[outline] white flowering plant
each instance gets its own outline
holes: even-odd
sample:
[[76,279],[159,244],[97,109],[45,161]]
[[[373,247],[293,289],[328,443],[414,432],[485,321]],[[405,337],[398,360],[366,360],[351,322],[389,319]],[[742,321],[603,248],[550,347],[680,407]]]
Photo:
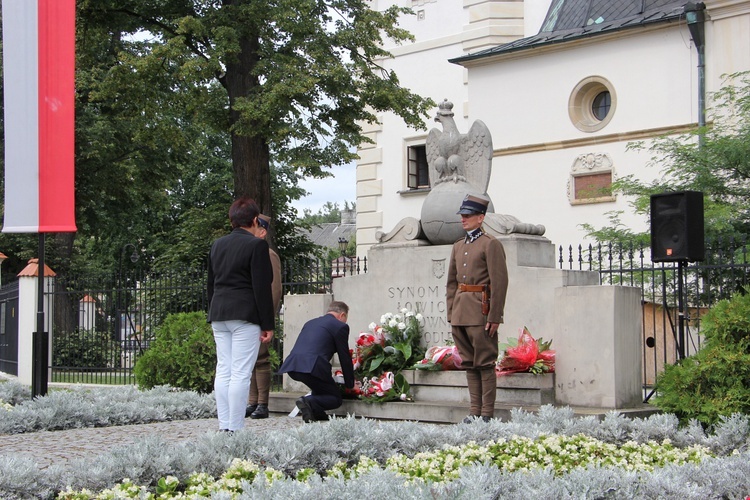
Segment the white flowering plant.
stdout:
[[57,495],[57,500],[166,499],[210,498],[237,498],[254,497],[261,491],[266,492],[266,497],[276,497],[268,490],[276,483],[300,482],[308,485],[301,496],[317,497],[310,488],[320,487],[324,477],[340,479],[348,483],[360,484],[368,475],[377,470],[389,471],[404,480],[401,487],[407,489],[412,485],[427,484],[436,489],[440,485],[460,481],[470,468],[482,464],[486,467],[493,467],[506,474],[519,473],[526,475],[543,469],[549,473],[545,478],[562,477],[580,469],[622,470],[634,474],[642,474],[669,467],[698,466],[716,456],[706,447],[696,444],[681,448],[674,446],[669,439],[641,442],[629,441],[619,444],[609,443],[581,434],[572,435],[542,434],[534,438],[518,436],[493,440],[482,444],[472,441],[461,444],[444,444],[441,448],[417,452],[413,454],[396,453],[381,461],[361,453],[356,461],[339,461],[322,472],[308,466],[288,474],[260,462],[235,458],[226,472],[217,479],[204,472],[193,472],[183,484],[174,476],[161,477],[156,483],[155,490],[126,478],[115,486],[97,493],[86,489],[76,491],[69,487]]
[[403,308],[399,313],[387,313],[381,316],[379,323],[370,323],[368,332],[362,332],[357,339],[352,355],[357,385],[349,394],[369,402],[379,402],[397,400],[411,400],[409,393],[409,384],[400,372],[423,358],[425,349],[421,347],[423,316]]

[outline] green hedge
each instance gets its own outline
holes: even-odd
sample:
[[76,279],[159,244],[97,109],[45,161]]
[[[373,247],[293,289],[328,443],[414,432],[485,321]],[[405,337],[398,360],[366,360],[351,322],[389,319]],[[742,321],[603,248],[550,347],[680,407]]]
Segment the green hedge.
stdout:
[[216,357],[215,344],[211,327],[206,320],[206,314],[202,312],[170,314],[155,332],[155,339],[149,348],[138,360],[134,369],[137,383],[140,387],[148,389],[160,385],[166,385],[204,393],[212,393],[215,373]]
[[119,342],[112,340],[107,332],[87,330],[79,328],[72,332],[53,335],[52,362],[54,367],[96,369],[119,368],[121,363],[121,354],[122,350]]
[[746,289],[727,300],[721,301],[703,317],[702,332],[705,336],[705,344],[699,352],[673,365],[666,366],[664,372],[657,379],[655,405],[665,411],[674,413],[684,422],[695,419],[706,425],[716,424],[722,416],[729,416],[736,413],[750,414],[750,295]]

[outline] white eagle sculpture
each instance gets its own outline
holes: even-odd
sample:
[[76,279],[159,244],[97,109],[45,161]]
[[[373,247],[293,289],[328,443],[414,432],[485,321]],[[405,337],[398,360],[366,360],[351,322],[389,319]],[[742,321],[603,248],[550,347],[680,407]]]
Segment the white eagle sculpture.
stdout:
[[491,134],[484,122],[475,119],[467,135],[459,133],[453,118],[453,104],[446,99],[439,106],[435,121],[441,123],[443,130],[431,129],[426,140],[426,152],[431,190],[423,202],[420,219],[409,217],[403,219],[388,233],[378,231],[375,236],[380,243],[399,243],[409,241],[417,242],[426,240],[433,245],[448,245],[465,236],[460,217],[456,212],[467,194],[485,197],[491,202],[484,220],[485,231],[495,236],[519,233],[541,236],[546,232],[544,226],[524,223],[512,215],[494,213],[494,207],[487,192],[492,168],[493,148]]
[[491,135],[486,125],[480,120],[475,120],[467,134],[460,134],[453,118],[453,104],[446,99],[438,105],[440,106],[434,121],[441,123],[443,131],[434,128],[430,130],[426,142],[426,153],[429,170],[430,185],[434,187],[444,182],[451,181],[455,183],[462,181],[466,182],[482,193],[487,190],[491,169],[493,149]]

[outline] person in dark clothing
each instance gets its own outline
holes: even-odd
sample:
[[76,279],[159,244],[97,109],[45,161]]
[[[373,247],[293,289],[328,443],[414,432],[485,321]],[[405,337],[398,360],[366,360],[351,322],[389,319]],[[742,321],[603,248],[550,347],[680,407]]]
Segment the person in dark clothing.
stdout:
[[233,229],[231,233],[216,240],[212,245],[209,256],[207,291],[209,303],[208,320],[211,324],[216,344],[217,360],[214,389],[220,430],[233,431],[240,429],[244,426],[245,411],[252,373],[261,342],[270,342],[273,336],[275,316],[271,289],[273,274],[267,241],[253,235],[253,230],[258,224],[259,209],[256,203],[249,199],[239,199],[230,206],[229,216]]
[[278,373],[287,373],[289,377],[310,387],[311,394],[297,399],[296,404],[300,411],[305,422],[320,420],[327,420],[326,410],[330,410],[340,407],[343,399],[340,388],[333,378],[331,360],[334,353],[338,355],[346,387],[354,388],[354,371],[348,344],[349,327],[347,323],[349,307],[341,301],[333,301],[329,306],[327,314],[309,321],[304,325],[292,350],[280,368]]
[[[261,343],[258,355],[252,375],[249,396],[245,416],[254,419],[268,418],[269,414],[268,405],[270,392],[272,373],[269,347],[271,343]],[[281,271],[281,265],[279,256],[273,249],[269,249],[270,256],[273,272],[272,293],[274,312],[278,314],[282,296]],[[259,214],[257,227],[254,235],[265,240],[267,237],[271,219],[263,214]]]

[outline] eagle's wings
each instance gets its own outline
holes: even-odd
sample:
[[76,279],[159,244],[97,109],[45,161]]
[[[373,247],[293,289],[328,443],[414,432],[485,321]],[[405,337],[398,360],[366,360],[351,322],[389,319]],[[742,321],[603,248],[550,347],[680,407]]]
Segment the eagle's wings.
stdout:
[[491,171],[493,152],[492,140],[490,132],[485,123],[480,120],[475,120],[468,133],[462,137],[461,150],[461,155],[464,160],[464,174],[466,181],[478,191],[483,193],[487,191]]
[[436,128],[432,128],[429,133],[426,142],[426,158],[428,163],[429,181],[431,186],[435,186],[440,176],[440,172],[437,171],[435,167],[435,161],[440,154],[439,151],[439,142],[442,132]]

